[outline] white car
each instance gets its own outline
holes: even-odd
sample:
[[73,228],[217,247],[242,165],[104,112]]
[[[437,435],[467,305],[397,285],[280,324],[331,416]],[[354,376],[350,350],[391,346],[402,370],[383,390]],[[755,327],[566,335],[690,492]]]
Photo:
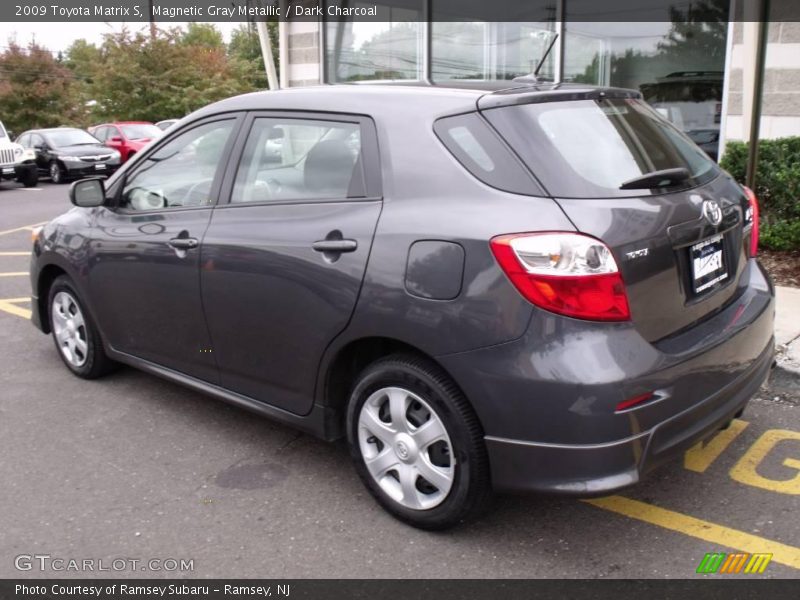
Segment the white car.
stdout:
[[38,182],[38,176],[35,152],[31,149],[25,149],[20,145],[12,142],[2,122],[0,122],[0,180],[17,180],[26,187],[35,187]]

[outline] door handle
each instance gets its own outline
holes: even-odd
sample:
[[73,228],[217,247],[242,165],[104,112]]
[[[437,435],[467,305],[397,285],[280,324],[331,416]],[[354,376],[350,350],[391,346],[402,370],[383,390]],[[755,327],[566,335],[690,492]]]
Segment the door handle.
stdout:
[[356,250],[358,245],[356,240],[350,239],[331,240],[327,239],[313,242],[312,247],[314,251],[325,253],[337,253],[352,252]]
[[195,238],[189,238],[177,237],[169,240],[168,243],[173,248],[181,250],[187,250],[197,248],[200,242]]

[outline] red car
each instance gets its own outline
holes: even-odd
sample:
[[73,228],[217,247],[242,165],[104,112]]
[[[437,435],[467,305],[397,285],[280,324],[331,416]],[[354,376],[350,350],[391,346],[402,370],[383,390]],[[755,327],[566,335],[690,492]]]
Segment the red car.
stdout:
[[89,132],[101,141],[105,145],[120,152],[122,163],[126,162],[130,157],[143,148],[153,139],[160,137],[163,132],[152,123],[143,121],[128,121],[103,124],[89,128]]

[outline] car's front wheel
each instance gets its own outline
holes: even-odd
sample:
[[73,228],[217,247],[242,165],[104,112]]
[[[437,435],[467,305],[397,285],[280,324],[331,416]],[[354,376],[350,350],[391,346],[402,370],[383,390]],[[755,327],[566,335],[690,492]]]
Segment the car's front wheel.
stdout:
[[87,379],[93,379],[101,376],[113,369],[117,365],[108,358],[105,352],[97,329],[90,315],[78,298],[70,279],[65,275],[57,278],[51,286],[48,299],[49,314],[52,336],[60,356],[64,363],[75,375]]
[[49,173],[52,183],[57,184],[63,183],[66,179],[64,169],[59,165],[57,161],[50,162]]
[[414,356],[396,355],[375,362],[360,375],[352,393],[348,409],[348,439],[356,470],[371,493],[386,510],[396,517],[416,527],[433,530],[447,528],[474,518],[485,509],[491,496],[489,469],[481,428],[471,407],[463,395],[447,376],[433,364]]
[[35,187],[38,183],[38,174],[36,168],[32,168],[26,170],[19,176],[18,181],[23,184],[25,188]]

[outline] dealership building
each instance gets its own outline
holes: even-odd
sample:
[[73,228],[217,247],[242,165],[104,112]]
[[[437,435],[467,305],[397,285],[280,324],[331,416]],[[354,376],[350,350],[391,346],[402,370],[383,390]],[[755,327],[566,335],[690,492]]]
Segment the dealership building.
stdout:
[[[724,141],[748,139],[754,93],[759,23],[757,0],[636,0],[630,14],[613,8],[624,4],[591,0],[551,0],[544,2],[477,2],[465,0],[379,0],[377,19],[366,21],[291,21],[280,23],[281,87],[351,82],[366,83],[393,81],[441,84],[461,80],[507,80],[532,72],[557,32],[558,36],[539,74],[557,82],[576,82],[638,89],[653,106],[706,148],[724,147]],[[771,0],[769,11],[760,137],[771,138],[800,134],[800,22],[792,21],[789,11],[798,12],[795,0]],[[511,9],[514,21],[496,22],[497,15],[508,14]],[[336,4],[360,5],[340,0]]]

